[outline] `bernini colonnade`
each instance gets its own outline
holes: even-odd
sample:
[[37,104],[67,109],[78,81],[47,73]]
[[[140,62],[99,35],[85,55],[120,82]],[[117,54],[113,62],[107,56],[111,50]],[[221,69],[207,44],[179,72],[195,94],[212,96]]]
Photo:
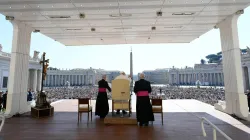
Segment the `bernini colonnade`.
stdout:
[[80,69],[66,70],[62,70],[54,69],[56,70],[50,69],[48,69],[48,73],[45,81],[44,82],[44,86],[64,86],[67,81],[71,84],[69,85],[93,85],[97,83],[97,80],[100,80],[100,77],[97,76],[97,72],[94,71],[96,70],[88,69]]

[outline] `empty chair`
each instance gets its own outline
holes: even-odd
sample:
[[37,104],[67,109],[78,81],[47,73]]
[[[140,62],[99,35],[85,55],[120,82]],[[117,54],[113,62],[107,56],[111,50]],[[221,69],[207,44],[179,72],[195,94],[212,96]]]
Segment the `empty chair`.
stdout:
[[161,113],[162,124],[163,126],[163,112],[162,99],[151,99],[152,105],[153,113]]
[[91,122],[92,120],[92,106],[90,104],[90,98],[81,98],[79,99],[78,100],[78,124],[80,120],[81,122],[82,117],[82,113],[88,113],[88,122],[89,120],[89,112],[91,116]]

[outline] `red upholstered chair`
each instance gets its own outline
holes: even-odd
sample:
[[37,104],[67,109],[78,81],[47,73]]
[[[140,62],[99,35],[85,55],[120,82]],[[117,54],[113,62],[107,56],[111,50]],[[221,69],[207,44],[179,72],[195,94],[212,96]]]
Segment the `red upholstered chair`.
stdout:
[[80,120],[81,122],[82,114],[83,113],[88,113],[88,122],[89,120],[89,112],[91,116],[91,122],[92,120],[92,106],[90,104],[90,98],[81,98],[79,99],[78,100],[78,124]]
[[151,99],[152,106],[153,110],[153,113],[161,113],[162,124],[163,126],[163,110],[162,99]]

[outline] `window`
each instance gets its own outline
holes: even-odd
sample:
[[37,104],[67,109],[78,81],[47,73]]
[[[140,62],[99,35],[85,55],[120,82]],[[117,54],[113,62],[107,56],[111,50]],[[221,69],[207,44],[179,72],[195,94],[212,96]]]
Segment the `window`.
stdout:
[[7,88],[8,81],[8,77],[3,77],[3,83],[2,87],[5,88]]

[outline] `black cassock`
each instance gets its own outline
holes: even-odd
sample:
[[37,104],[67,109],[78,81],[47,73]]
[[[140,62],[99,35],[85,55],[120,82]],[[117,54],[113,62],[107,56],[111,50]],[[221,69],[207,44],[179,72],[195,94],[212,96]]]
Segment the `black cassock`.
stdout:
[[99,87],[98,87],[99,89],[97,90],[99,90],[96,101],[96,108],[95,115],[100,116],[102,118],[106,117],[106,115],[107,115],[109,111],[109,107],[107,94],[106,89],[110,90],[108,91],[111,92],[111,89],[108,84],[104,79],[100,80],[98,83]]
[[143,79],[140,80],[135,82],[134,91],[137,96],[136,111],[137,121],[142,123],[146,123],[150,121],[154,121],[154,117],[152,109],[152,106],[150,102],[149,96],[138,96],[138,93],[141,91],[148,91],[146,92],[151,93],[151,87],[150,82],[147,81]]
[[249,113],[250,111],[250,93],[247,94],[248,101]]

